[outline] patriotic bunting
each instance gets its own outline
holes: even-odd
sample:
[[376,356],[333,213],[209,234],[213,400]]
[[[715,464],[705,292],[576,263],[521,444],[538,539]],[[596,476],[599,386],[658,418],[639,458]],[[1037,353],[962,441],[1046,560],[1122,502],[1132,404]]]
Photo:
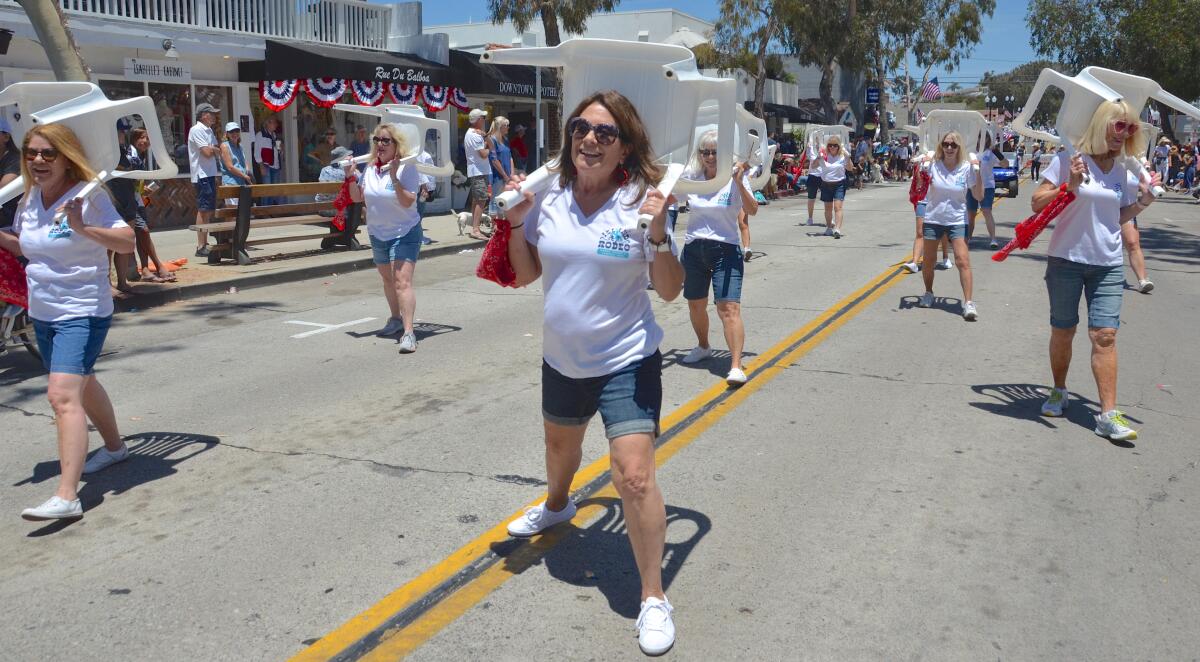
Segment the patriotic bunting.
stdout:
[[310,78],[305,81],[305,90],[310,99],[318,106],[328,108],[340,102],[347,89],[347,83],[346,79],[330,78]]
[[397,104],[408,105],[415,105],[419,98],[421,86],[413,84],[391,82],[387,86],[388,91],[392,98]]
[[287,108],[294,101],[299,85],[299,80],[294,79],[290,80],[268,81],[261,81],[259,85],[260,98],[265,106],[273,111],[278,112]]
[[385,93],[384,84],[378,81],[353,81],[350,86],[354,97],[360,105],[369,106],[374,106],[378,105],[383,101]]
[[427,85],[422,87],[422,97],[427,108],[434,112],[438,112],[442,110],[447,106],[451,88],[443,86],[435,86]]
[[454,106],[463,111],[469,110],[469,102],[467,97],[460,88],[451,88],[451,91],[449,103]]

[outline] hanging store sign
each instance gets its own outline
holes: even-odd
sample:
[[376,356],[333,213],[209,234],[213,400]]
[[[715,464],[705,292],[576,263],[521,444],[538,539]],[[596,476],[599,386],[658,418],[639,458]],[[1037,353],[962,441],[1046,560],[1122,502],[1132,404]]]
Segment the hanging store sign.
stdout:
[[124,77],[128,80],[136,80],[140,81],[186,83],[191,81],[192,77],[191,66],[189,62],[174,60],[159,60],[139,58],[124,58]]

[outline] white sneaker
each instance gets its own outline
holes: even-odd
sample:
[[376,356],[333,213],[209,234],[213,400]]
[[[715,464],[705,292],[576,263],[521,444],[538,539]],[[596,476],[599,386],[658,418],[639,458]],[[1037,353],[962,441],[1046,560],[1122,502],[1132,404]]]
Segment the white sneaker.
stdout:
[[102,446],[91,458],[86,461],[82,473],[86,475],[95,473],[107,468],[112,465],[127,460],[129,453],[127,446],[123,446],[120,450],[113,452]]
[[816,224],[813,218],[808,218],[806,223],[808,226],[812,226]]
[[397,317],[390,317],[383,329],[378,332],[377,336],[390,336],[400,332],[404,327],[402,319]]
[[975,321],[977,318],[977,311],[973,301],[967,301],[964,305],[962,315],[965,321]]
[[743,260],[747,262],[751,261],[753,253],[748,246],[743,252]]
[[836,228],[833,231],[833,236],[838,239],[840,239],[843,235],[841,230]]
[[737,368],[732,368],[729,372],[726,378],[727,383],[732,386],[741,386],[747,382],[748,378],[744,370]]
[[682,363],[687,364],[693,364],[708,359],[712,354],[712,349],[696,346],[681,360]]
[[1138,291],[1145,294],[1151,292],[1155,286],[1153,282],[1148,279],[1144,279],[1139,281]]
[[544,502],[526,510],[524,514],[508,524],[507,529],[509,534],[515,537],[530,537],[550,527],[573,518],[577,510],[575,503],[568,498],[568,504],[563,510],[555,512],[547,509]]
[[417,348],[417,342],[414,333],[406,333],[401,339],[399,346],[399,352],[403,354],[416,352]]
[[53,496],[36,508],[28,508],[22,511],[21,517],[30,521],[41,521],[59,519],[79,518],[83,516],[83,511],[79,499],[68,501],[57,496]]
[[991,239],[989,244],[989,248],[994,250],[999,248],[999,244],[997,240],[995,239]]
[[914,261],[910,261],[910,262],[903,264],[902,267],[904,269],[909,273],[916,273],[919,269],[919,265]]
[[1138,434],[1129,424],[1123,413],[1115,409],[1096,416],[1096,427],[1094,431],[1098,435],[1114,441],[1137,440]]
[[824,232],[824,236],[833,236],[834,232],[832,228],[827,226]]
[[665,598],[661,599],[650,597],[641,603],[640,611],[636,624],[639,646],[646,655],[655,656],[664,654],[673,646],[675,639],[675,628],[672,618],[673,608]]
[[947,257],[940,263],[939,263],[937,268],[943,270],[947,270],[952,269],[954,265],[951,258]]
[[925,292],[920,298],[918,302],[918,306],[922,308],[931,308],[934,303],[934,296],[932,292]]
[[1041,410],[1041,415],[1049,417],[1061,417],[1069,402],[1069,394],[1067,389],[1060,389],[1052,387],[1050,392],[1046,400],[1042,405]]

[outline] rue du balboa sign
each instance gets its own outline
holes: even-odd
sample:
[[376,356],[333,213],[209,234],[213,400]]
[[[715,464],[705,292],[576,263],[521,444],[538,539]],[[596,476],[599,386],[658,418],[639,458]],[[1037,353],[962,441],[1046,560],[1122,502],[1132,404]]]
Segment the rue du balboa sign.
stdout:
[[160,82],[190,82],[192,78],[190,63],[176,60],[156,60],[140,58],[124,58],[124,77],[128,80],[134,80]]

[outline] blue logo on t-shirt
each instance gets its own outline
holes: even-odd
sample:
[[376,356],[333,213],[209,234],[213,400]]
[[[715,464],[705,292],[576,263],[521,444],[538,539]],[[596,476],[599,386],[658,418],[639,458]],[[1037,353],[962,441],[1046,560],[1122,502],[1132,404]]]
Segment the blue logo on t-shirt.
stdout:
[[599,240],[597,250],[597,254],[604,256],[615,257],[625,259],[629,259],[632,246],[630,239],[630,231],[627,229],[613,229],[604,232]]
[[732,199],[732,191],[724,191],[718,198],[718,204],[722,206],[730,206],[733,204]]
[[1114,181],[1110,183],[1101,183],[1105,188],[1110,190],[1114,192],[1119,198],[1122,196],[1122,183],[1118,181]]
[[65,218],[51,226],[48,232],[48,238],[53,239],[67,238],[71,237],[73,233],[68,224]]

